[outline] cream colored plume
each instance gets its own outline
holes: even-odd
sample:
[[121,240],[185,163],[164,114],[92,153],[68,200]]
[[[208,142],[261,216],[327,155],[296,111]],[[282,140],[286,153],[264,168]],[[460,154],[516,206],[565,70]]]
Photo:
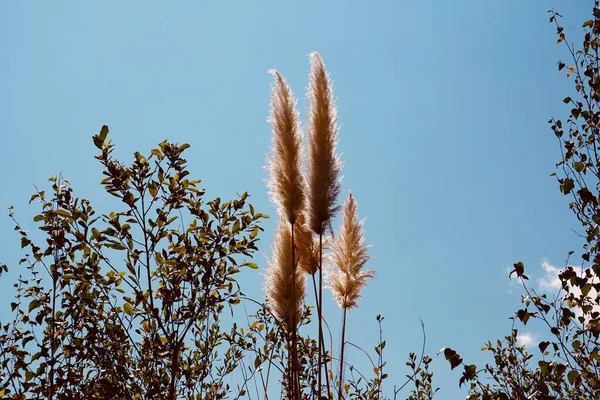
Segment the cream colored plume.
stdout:
[[364,234],[363,221],[358,220],[357,205],[351,192],[350,192],[343,206],[343,218],[341,227],[333,242],[330,258],[333,268],[328,276],[329,286],[337,303],[341,308],[348,309],[358,306],[358,300],[360,299],[362,290],[366,284],[367,279],[371,278],[376,274],[372,270],[361,270],[369,259],[368,250],[372,247],[364,244]]
[[303,300],[305,289],[305,278],[303,274],[296,270],[295,264],[292,259],[292,237],[290,224],[281,217],[275,233],[272,254],[268,267],[265,273],[266,277],[265,281],[267,286],[265,288],[267,300],[274,314],[278,320],[284,327],[289,334],[299,323],[302,316]]
[[302,156],[301,146],[302,139],[295,99],[291,89],[279,72],[272,70],[270,72],[275,79],[271,91],[271,104],[269,121],[272,125],[272,143],[271,154],[268,159],[269,180],[268,185],[272,199],[276,205],[280,214],[293,224],[302,210],[304,203],[304,186],[301,172]]
[[307,203],[305,208],[307,213],[308,225],[316,234],[323,234],[337,209],[336,200],[340,190],[339,174],[341,169],[341,164],[336,151],[338,136],[338,130],[336,110],[333,98],[332,87],[321,56],[314,51],[310,56],[311,64],[308,93],[309,104],[309,121],[307,129],[308,151]]
[[[299,269],[308,274],[314,275],[319,270],[319,241],[312,230],[308,226],[306,222],[306,218],[304,213],[301,213],[294,225],[294,238],[296,249],[296,255]],[[327,248],[329,244],[329,237],[323,239],[324,248]]]

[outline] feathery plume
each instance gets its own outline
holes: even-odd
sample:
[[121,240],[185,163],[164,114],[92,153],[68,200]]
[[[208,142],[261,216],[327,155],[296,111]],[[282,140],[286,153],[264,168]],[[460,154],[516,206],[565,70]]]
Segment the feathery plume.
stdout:
[[289,223],[294,224],[304,205],[304,185],[301,170],[302,155],[301,146],[302,139],[295,99],[290,87],[280,73],[275,70],[269,70],[275,80],[272,86],[270,115],[268,120],[272,125],[273,136],[271,154],[268,159],[268,168],[270,175],[268,182],[272,200],[276,205],[280,214],[286,218]]
[[308,98],[310,103],[308,133],[309,161],[308,159],[309,168],[307,184],[308,188],[308,203],[306,207],[309,227],[317,234],[323,234],[329,222],[339,207],[336,206],[336,199],[340,190],[339,174],[341,169],[341,163],[336,151],[338,131],[336,110],[333,98],[332,87],[321,56],[314,51],[310,56],[311,60],[311,68],[309,81]]
[[295,270],[295,264],[292,259],[292,237],[290,224],[286,221],[280,218],[279,224],[275,232],[275,236],[272,251],[272,256],[269,261],[269,265],[266,271],[266,285],[265,289],[267,299],[275,316],[284,327],[288,333],[292,332],[299,323],[302,315],[303,299],[305,291],[305,280],[304,275]]
[[294,225],[294,235],[298,265],[300,270],[308,274],[313,275],[318,271],[319,265],[319,242],[317,238],[307,225],[305,214],[303,213],[299,215],[299,216]]
[[358,220],[357,205],[353,195],[350,191],[343,207],[342,225],[332,245],[331,260],[335,269],[328,276],[329,286],[338,305],[344,309],[350,309],[358,306],[358,301],[361,296],[361,292],[366,284],[367,279],[372,278],[376,273],[370,269],[363,272],[362,268],[369,259],[368,250],[372,247],[364,244],[364,236],[363,221]]

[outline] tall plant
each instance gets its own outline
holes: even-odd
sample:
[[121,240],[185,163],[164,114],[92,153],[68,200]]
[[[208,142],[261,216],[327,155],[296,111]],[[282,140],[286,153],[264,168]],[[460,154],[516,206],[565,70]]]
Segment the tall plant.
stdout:
[[[368,259],[368,246],[364,245],[363,223],[358,220],[355,200],[351,192],[345,204],[341,229],[334,241],[330,239],[332,221],[339,208],[337,199],[341,186],[340,179],[341,163],[337,154],[338,131],[337,116],[329,75],[319,54],[312,52],[308,92],[309,108],[306,129],[306,152],[301,150],[302,134],[295,107],[296,102],[289,85],[278,71],[272,71],[275,81],[272,88],[270,121],[273,128],[272,148],[268,161],[269,178],[268,183],[272,199],[281,217],[275,236],[272,255],[266,275],[266,292],[268,304],[281,328],[287,333],[289,345],[288,364],[284,364],[287,396],[298,399],[316,395],[318,399],[335,397],[329,380],[334,376],[328,367],[333,355],[324,350],[323,273],[326,259],[332,263],[329,286],[343,311],[342,341],[339,354],[340,372],[338,379],[337,397],[341,399],[345,395],[343,374],[345,367],[344,355],[347,311],[358,306],[358,299],[367,279],[373,276],[373,272],[361,270]],[[317,336],[316,387],[300,381],[300,376],[307,377],[305,370],[311,361],[303,358],[305,351],[310,349],[298,331],[308,313],[302,314],[302,303],[306,301],[304,294],[304,274],[308,274],[313,283],[318,321]],[[381,396],[381,374],[377,378],[376,390],[363,392],[356,384],[355,393],[369,394],[375,398]],[[304,344],[299,350],[297,340],[298,336]],[[376,371],[382,370],[384,364],[381,360]],[[331,246],[331,253],[326,256],[324,250]]]
[[349,310],[358,306],[358,300],[360,299],[362,290],[366,284],[368,279],[374,277],[374,271],[362,269],[369,259],[368,252],[370,246],[364,245],[363,221],[358,220],[357,205],[350,191],[343,207],[343,216],[341,228],[333,243],[331,258],[335,268],[329,276],[330,287],[336,301],[343,312],[339,372],[338,398],[342,398],[344,379],[344,360],[347,314]]
[[298,397],[298,371],[296,351],[297,347],[297,330],[302,309],[302,299],[304,295],[304,276],[298,273],[298,265],[295,254],[294,238],[295,224],[300,217],[304,206],[304,181],[301,170],[302,166],[302,141],[295,98],[288,84],[278,72],[274,70],[271,72],[275,80],[271,96],[271,113],[269,119],[273,127],[272,149],[268,164],[270,175],[268,182],[272,198],[281,216],[280,225],[276,233],[273,258],[268,272],[267,297],[270,301],[277,317],[284,326],[289,337],[290,361],[289,391]]
[[[338,137],[337,114],[330,80],[321,56],[317,53],[312,53],[308,95],[310,106],[308,117],[308,159],[307,184],[308,190],[306,211],[308,226],[319,238],[318,292],[315,293],[319,320],[319,330],[320,364],[324,366],[328,392],[330,391],[329,378],[327,371],[327,361],[325,356],[323,328],[323,238],[332,219],[339,208],[336,201],[340,190],[339,174],[341,169],[341,163],[336,152]],[[319,372],[319,388],[322,383],[322,375],[320,367]]]
[[113,158],[114,144],[107,137],[109,129],[105,126],[93,138],[105,177],[101,182],[108,193],[120,201],[119,210],[98,214],[87,199],[77,198],[66,180],[53,178],[50,196],[40,189],[30,200],[40,202],[41,212],[34,219],[45,240],[39,244],[15,221],[22,247],[28,251],[20,263],[26,266],[17,283],[17,299],[10,304],[15,319],[3,322],[0,334],[0,397],[9,399],[42,398],[54,399],[223,398],[233,391],[226,377],[238,369],[248,347],[254,340],[253,334],[241,330],[235,325],[224,327],[220,317],[226,309],[234,310],[242,295],[236,277],[242,267],[257,267],[249,260],[255,250],[263,214],[255,213],[245,193],[233,201],[207,200],[198,180],[191,180],[183,154],[188,146],[163,142],[146,156],[136,152],[132,165],[126,165]]
[[[452,368],[463,366],[463,371],[459,384],[469,384],[470,399],[511,399],[515,398],[558,399],[600,399],[600,152],[600,1],[594,0],[591,18],[582,23],[584,32],[582,45],[577,47],[568,39],[557,12],[550,10],[550,22],[556,25],[557,43],[565,46],[572,60],[558,62],[558,71],[565,71],[568,78],[573,80],[574,92],[562,100],[570,109],[566,120],[551,118],[549,124],[560,145],[561,157],[555,174],[561,192],[571,198],[569,206],[585,231],[580,264],[574,267],[569,261],[572,251],[558,276],[561,286],[560,291],[554,295],[539,293],[528,285],[524,263],[516,262],[510,274],[519,280],[524,290],[523,303],[525,307],[515,312],[513,330],[501,341],[487,343],[483,349],[493,354],[495,361],[480,369],[475,364],[467,365],[455,350],[445,348],[444,352]],[[548,339],[539,343],[536,358],[518,343],[518,321],[524,325],[540,321]]]

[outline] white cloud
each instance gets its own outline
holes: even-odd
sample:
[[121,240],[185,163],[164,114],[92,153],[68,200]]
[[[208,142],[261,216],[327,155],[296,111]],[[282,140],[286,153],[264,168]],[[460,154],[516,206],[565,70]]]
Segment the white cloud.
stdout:
[[538,281],[540,289],[549,290],[558,290],[562,287],[561,282],[558,276],[560,272],[559,269],[549,264],[547,260],[542,260],[541,266],[545,272],[545,276],[539,279]]
[[534,347],[538,344],[536,336],[532,333],[524,332],[519,332],[517,336],[517,342],[520,346],[524,346],[528,348]]
[[[562,284],[558,276],[562,270],[550,264],[546,260],[542,260],[541,266],[545,272],[545,276],[544,276],[538,280],[539,288],[545,291],[552,291],[556,293],[558,291],[565,293],[562,289]],[[576,298],[581,296],[582,292],[578,287],[571,287],[570,291]],[[588,294],[589,299],[593,302],[598,293],[592,288]],[[570,266],[578,276],[582,276],[582,268],[578,266]],[[582,316],[584,312],[579,308],[575,308],[573,311],[577,317]],[[600,311],[600,307],[594,304],[592,311]],[[600,279],[596,278],[590,283],[596,283],[600,282]]]
[[[540,294],[545,293],[549,295],[547,301],[554,301],[554,295],[558,295],[559,302],[564,299],[565,292],[562,288],[562,283],[558,275],[564,270],[549,263],[547,260],[543,259],[540,265],[543,272],[537,280],[539,292]],[[517,341],[518,345],[530,348],[537,346],[539,342],[537,335],[532,332],[519,332],[517,336]],[[587,301],[593,304],[592,311],[600,311],[600,306],[594,304],[599,293],[593,287],[587,295]],[[513,276],[510,281],[509,292],[511,292],[514,285],[522,286],[520,280]],[[569,290],[576,298],[580,297],[582,293],[580,289],[572,286]],[[580,276],[585,273],[580,266],[576,266],[568,265],[572,268],[576,275]],[[575,307],[572,310],[577,318],[583,315],[581,308]],[[592,281],[592,283],[599,283],[600,279],[596,277]],[[589,318],[589,317],[589,313],[585,319],[584,326]],[[532,304],[530,311],[535,311]],[[513,268],[507,268],[510,272]],[[539,274],[533,273],[534,276]]]

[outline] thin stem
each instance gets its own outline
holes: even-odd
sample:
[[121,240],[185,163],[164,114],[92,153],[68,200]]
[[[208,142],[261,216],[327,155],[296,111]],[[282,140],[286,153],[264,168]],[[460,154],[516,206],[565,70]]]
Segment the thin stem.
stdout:
[[397,390],[394,386],[394,396],[396,397],[397,393],[398,393],[409,383],[414,379],[420,369],[422,363],[424,358],[427,340],[425,326],[421,317],[420,320],[422,330],[423,338],[421,354],[418,365],[411,376],[407,376],[409,380],[405,381]]
[[293,358],[292,353],[293,353],[290,336],[286,335],[287,337],[288,351],[287,368],[286,372],[287,378],[287,388],[286,386],[287,393],[290,399],[294,399],[293,384]]
[[[56,302],[57,280],[59,259],[58,249],[55,247],[53,251],[54,265],[54,270],[50,269],[51,276],[53,284],[52,299],[51,333],[51,355],[50,378],[50,388],[49,399],[52,400],[54,396],[54,380],[56,357],[55,359],[56,337],[56,326],[55,322],[56,310]],[[56,211],[59,207],[58,202],[59,204],[62,184],[62,174],[59,174],[58,178],[55,184],[56,188],[55,201],[53,201],[53,211]],[[57,246],[53,239],[53,245]]]
[[322,384],[322,372],[323,350],[323,343],[322,320],[322,233],[319,236],[319,290],[316,296],[317,300],[318,320],[318,382],[319,400],[321,396]]
[[322,323],[323,319],[323,313],[322,309],[323,303],[323,272],[323,236],[322,232],[319,236],[319,294],[318,298],[319,332],[319,392],[321,389],[321,368],[324,367],[325,377],[327,389],[327,399],[330,395],[330,385],[327,367],[327,362],[325,362],[325,358],[324,339]]
[[341,400],[342,398],[342,393],[344,370],[344,360],[345,340],[346,326],[347,312],[347,308],[344,307],[343,312],[342,336],[341,342],[340,359],[339,385],[338,394],[338,398]]
[[[294,398],[299,398],[299,375],[297,369],[297,327],[298,327],[296,318],[294,318],[293,325],[291,328],[292,341],[291,356],[292,357],[291,366],[292,370],[290,376],[291,376],[291,380],[290,384],[292,392]],[[295,307],[297,291],[296,284],[296,262],[295,257],[294,234],[294,223],[291,223],[292,269],[293,267],[293,295],[295,314],[297,310]]]
[[[320,365],[321,347],[320,349],[321,341],[321,335],[319,330],[318,347],[318,364],[319,368],[318,375],[318,390],[320,391],[321,383],[321,376]],[[319,301],[317,288],[315,276],[316,275],[312,274],[312,280],[313,286],[316,302],[317,313],[318,313],[319,307],[320,302]],[[320,393],[319,394],[318,400],[320,400]],[[320,323],[320,319],[319,317],[319,321]]]
[[144,233],[144,246],[146,261],[147,282],[148,286],[150,303],[151,311],[151,315],[156,318],[155,313],[153,297],[154,295],[152,285],[151,273],[150,264],[150,249],[148,243],[148,233],[146,225],[146,210],[144,204],[144,193],[141,193],[142,210],[143,214],[141,217],[142,228]]
[[56,359],[55,360],[56,336],[56,327],[55,323],[56,309],[56,293],[57,287],[56,274],[57,262],[56,251],[55,254],[55,270],[52,276],[53,283],[52,300],[52,307],[51,330],[51,356],[50,379],[50,388],[49,399],[52,400],[54,393],[54,371]]
[[383,376],[383,349],[382,342],[383,344],[382,334],[381,319],[378,319],[379,331],[379,345],[378,370],[379,374],[378,385],[378,390],[380,398],[383,398],[382,387],[382,381],[381,377]]
[[[273,364],[273,355],[275,351],[275,344],[270,347],[271,351],[270,355],[268,358],[268,362],[269,362],[267,370],[267,375],[266,382],[263,381],[263,386],[265,389],[265,395],[264,399],[268,400],[268,394],[266,388],[268,388],[269,383],[270,371],[271,367]],[[274,319],[276,319],[275,315],[262,303],[250,298],[244,296],[240,296],[240,299],[249,301],[261,307]],[[276,336],[279,336],[279,332],[281,331],[281,327],[278,323],[276,326],[277,330]],[[264,338],[265,342],[269,336],[267,333]],[[315,294],[316,292],[316,285],[315,287]],[[279,369],[276,365],[275,368]],[[261,377],[262,379],[262,372]]]

